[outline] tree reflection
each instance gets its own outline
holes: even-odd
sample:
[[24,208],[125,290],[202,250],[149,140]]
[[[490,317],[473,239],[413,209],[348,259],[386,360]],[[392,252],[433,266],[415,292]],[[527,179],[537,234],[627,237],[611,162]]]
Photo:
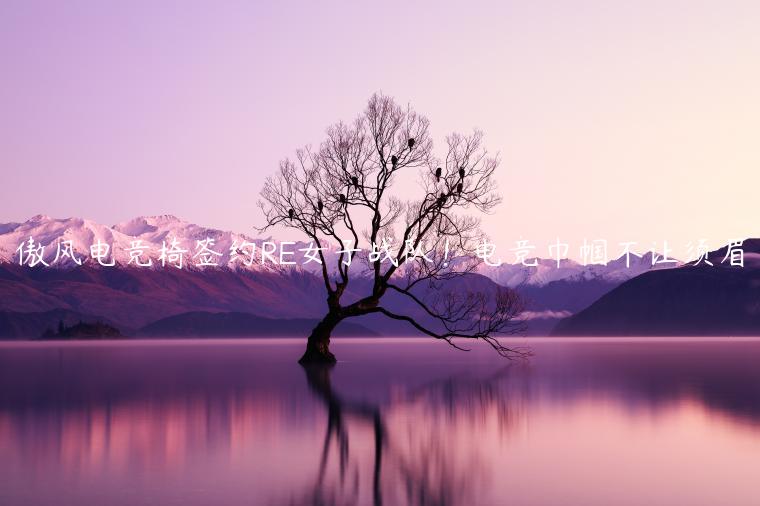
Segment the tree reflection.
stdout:
[[[457,444],[451,431],[458,422],[465,422],[464,430],[473,431],[493,413],[501,430],[512,425],[514,406],[509,404],[504,391],[499,388],[499,382],[508,374],[509,366],[486,378],[451,377],[423,385],[386,406],[349,399],[337,393],[331,382],[332,366],[312,365],[304,368],[310,390],[325,405],[327,412],[327,425],[314,485],[292,500],[290,504],[333,505],[373,504],[442,505],[473,504],[488,478],[488,468],[483,464],[476,448]],[[350,446],[350,434],[359,435],[359,444]],[[330,472],[331,462],[336,472]]]

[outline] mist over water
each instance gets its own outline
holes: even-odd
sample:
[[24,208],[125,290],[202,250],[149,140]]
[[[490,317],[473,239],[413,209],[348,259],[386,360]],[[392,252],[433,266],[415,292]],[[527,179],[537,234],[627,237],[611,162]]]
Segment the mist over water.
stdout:
[[435,341],[414,339],[334,339],[333,348],[340,361],[333,369],[305,369],[295,363],[304,345],[304,339],[0,344],[0,504],[112,505],[365,504],[673,505],[759,505],[760,427],[760,339],[593,339],[527,339],[535,354],[528,362],[508,362],[481,345],[466,354]]

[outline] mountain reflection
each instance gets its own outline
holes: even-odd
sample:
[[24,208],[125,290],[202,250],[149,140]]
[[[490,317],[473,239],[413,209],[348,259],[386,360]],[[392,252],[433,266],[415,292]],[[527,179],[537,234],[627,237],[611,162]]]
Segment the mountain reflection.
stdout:
[[[0,348],[0,504],[383,504],[387,505],[528,503],[605,504],[619,502],[619,490],[636,498],[645,483],[670,478],[651,489],[655,505],[685,494],[684,504],[708,504],[713,492],[728,490],[727,504],[757,504],[760,497],[749,470],[760,466],[760,342],[536,342],[531,362],[503,362],[484,352],[459,353],[426,341],[384,342],[345,341],[337,343],[345,360],[333,368],[302,368],[293,362],[301,342],[165,343],[5,345]],[[599,478],[610,486],[594,487]]]

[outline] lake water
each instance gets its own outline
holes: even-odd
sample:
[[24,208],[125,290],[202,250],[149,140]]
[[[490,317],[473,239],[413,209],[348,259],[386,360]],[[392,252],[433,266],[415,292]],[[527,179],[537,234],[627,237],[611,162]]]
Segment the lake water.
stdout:
[[131,505],[402,504],[627,505],[760,505],[760,341],[750,339],[692,340],[529,339],[534,355],[528,362],[508,362],[481,346],[465,354],[436,341],[415,339],[333,340],[333,350],[341,361],[333,368],[306,371],[295,363],[305,342],[281,340],[251,340],[0,344],[0,505]]

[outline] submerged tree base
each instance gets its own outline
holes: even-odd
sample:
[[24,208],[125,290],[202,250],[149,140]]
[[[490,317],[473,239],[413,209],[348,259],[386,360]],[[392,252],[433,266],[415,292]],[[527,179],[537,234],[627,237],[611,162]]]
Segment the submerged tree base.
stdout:
[[326,317],[316,325],[309,336],[307,342],[306,350],[298,362],[303,365],[310,364],[334,364],[337,362],[336,358],[329,349],[330,339],[331,333],[341,320],[334,313],[329,313]]
[[326,347],[324,349],[320,349],[307,345],[307,349],[298,362],[302,365],[315,364],[335,364],[337,360],[333,353]]
[[325,334],[324,330],[320,324],[312,333],[307,342],[306,350],[298,362],[303,365],[310,364],[335,364],[337,361],[335,356],[329,349],[329,342],[330,344],[329,334]]

